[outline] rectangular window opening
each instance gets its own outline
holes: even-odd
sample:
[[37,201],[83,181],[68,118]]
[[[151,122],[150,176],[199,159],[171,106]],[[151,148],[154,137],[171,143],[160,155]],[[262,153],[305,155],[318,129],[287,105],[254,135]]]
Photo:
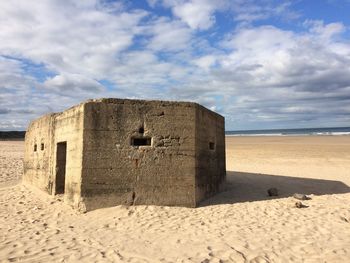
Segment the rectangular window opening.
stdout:
[[43,152],[44,148],[44,143],[41,143],[41,149]]
[[215,143],[213,142],[209,142],[209,149],[211,150],[215,150]]
[[131,138],[131,145],[134,146],[151,146],[151,138],[149,137],[139,137],[137,138]]
[[34,147],[34,152],[38,151],[37,150],[37,144],[35,144]]

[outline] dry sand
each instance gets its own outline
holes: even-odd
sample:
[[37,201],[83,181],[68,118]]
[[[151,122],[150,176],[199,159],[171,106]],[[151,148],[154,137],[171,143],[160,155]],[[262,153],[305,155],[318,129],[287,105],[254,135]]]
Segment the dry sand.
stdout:
[[[227,137],[227,160],[228,180],[224,192],[207,201],[200,207],[195,209],[168,207],[144,206],[131,207],[121,206],[93,211],[85,214],[79,214],[63,203],[59,196],[54,198],[30,187],[19,184],[12,186],[22,174],[23,142],[0,142],[0,240],[0,262],[350,262],[350,169],[350,136],[328,137]],[[294,207],[296,200],[289,196],[295,192],[314,194],[311,200],[302,202],[309,207],[299,209]],[[278,198],[267,197],[266,190],[270,187],[277,187],[280,193]]]
[[0,187],[5,185],[14,184],[18,183],[22,176],[23,163],[24,147],[24,141],[0,141]]

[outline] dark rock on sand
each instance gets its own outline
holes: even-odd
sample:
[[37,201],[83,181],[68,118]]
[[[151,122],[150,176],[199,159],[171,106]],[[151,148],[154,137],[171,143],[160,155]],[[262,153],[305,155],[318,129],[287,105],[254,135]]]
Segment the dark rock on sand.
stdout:
[[276,188],[271,188],[267,190],[269,196],[278,196],[278,189]]
[[293,196],[295,199],[302,200],[309,200],[312,199],[304,194],[295,193]]
[[309,207],[305,205],[301,202],[299,201],[295,203],[295,207],[298,208],[305,208]]

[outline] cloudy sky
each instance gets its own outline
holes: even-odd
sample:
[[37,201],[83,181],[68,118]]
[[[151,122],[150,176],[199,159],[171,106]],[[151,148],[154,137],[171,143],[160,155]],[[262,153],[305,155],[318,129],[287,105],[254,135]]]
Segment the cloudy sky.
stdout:
[[30,120],[46,113],[59,111],[89,98],[111,97],[195,101],[225,116],[227,130],[311,127],[350,126],[350,0],[294,0],[289,1],[259,0],[190,0],[100,1],[96,0],[74,1],[65,0],[11,1],[0,1],[0,130],[25,130]]

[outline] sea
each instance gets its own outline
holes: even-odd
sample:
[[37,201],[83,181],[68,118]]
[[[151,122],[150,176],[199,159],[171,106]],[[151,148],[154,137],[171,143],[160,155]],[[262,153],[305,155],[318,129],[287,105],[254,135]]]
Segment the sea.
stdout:
[[226,136],[323,136],[350,135],[350,127],[334,127],[330,128],[308,128],[286,129],[276,129],[254,130],[243,130],[227,131],[225,132]]

